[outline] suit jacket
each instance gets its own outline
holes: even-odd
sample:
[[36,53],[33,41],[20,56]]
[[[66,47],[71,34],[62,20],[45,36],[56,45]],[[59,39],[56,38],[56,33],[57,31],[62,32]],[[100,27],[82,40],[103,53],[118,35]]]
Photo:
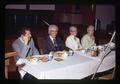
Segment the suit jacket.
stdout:
[[60,51],[64,49],[64,45],[62,41],[59,37],[56,37],[56,39],[57,47],[55,47],[52,41],[48,35],[44,40],[44,54],[47,54],[51,51]]

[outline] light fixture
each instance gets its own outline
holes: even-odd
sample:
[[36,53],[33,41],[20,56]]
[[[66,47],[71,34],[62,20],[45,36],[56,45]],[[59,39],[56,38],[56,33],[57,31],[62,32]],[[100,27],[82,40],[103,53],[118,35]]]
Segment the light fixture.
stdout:
[[94,8],[94,4],[92,4],[91,6],[92,12]]

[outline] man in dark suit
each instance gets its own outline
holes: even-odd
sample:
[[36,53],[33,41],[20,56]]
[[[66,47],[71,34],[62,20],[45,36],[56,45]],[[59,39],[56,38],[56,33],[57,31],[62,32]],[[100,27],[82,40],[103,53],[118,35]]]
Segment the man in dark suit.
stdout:
[[57,38],[58,28],[56,25],[50,25],[48,29],[48,34],[50,35],[46,37],[44,41],[44,54],[47,54],[51,51],[60,51],[64,49],[64,45],[62,41],[58,36]]

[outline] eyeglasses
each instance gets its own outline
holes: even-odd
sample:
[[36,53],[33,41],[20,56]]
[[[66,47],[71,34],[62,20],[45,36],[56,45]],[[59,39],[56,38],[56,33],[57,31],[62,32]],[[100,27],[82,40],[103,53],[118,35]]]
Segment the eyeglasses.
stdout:
[[51,32],[59,32],[56,30],[51,30]]

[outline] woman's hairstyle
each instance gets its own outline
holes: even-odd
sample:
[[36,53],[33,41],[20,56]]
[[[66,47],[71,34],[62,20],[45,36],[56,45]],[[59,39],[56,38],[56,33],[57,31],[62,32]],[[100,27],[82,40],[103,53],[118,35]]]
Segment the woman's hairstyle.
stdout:
[[73,31],[77,31],[77,27],[75,26],[70,26],[69,30],[70,32]]
[[25,35],[25,31],[28,30],[26,31],[31,31],[31,28],[28,26],[24,26],[24,28],[23,26],[19,32],[20,32],[20,35]]
[[92,28],[94,29],[94,26],[92,25],[88,25],[87,29]]

